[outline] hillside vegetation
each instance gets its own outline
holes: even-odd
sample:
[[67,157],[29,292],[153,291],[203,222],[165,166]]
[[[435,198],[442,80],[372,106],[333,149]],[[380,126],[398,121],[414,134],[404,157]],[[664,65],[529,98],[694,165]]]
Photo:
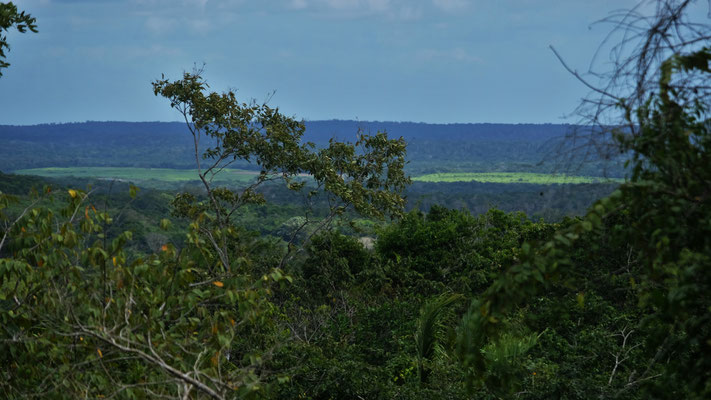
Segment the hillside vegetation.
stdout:
[[[513,172],[568,173],[580,175],[621,177],[624,173],[621,160],[589,159],[585,161],[563,145],[565,137],[583,129],[572,125],[537,124],[440,124],[336,121],[306,121],[303,139],[325,147],[330,139],[353,141],[357,139],[357,133],[387,132],[391,138],[403,137],[408,144],[407,171],[413,175],[447,172]],[[7,172],[36,168],[59,167],[125,167],[193,169],[194,163],[189,132],[182,123],[84,122],[80,123],[21,126],[0,125],[0,139],[7,145],[0,149],[0,170]],[[254,165],[242,160],[234,167],[254,169]],[[211,144],[207,137],[201,146],[203,150]]]

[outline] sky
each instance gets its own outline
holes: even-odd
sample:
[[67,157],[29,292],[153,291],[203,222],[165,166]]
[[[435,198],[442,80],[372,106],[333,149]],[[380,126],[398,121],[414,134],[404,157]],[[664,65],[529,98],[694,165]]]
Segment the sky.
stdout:
[[236,90],[240,99],[263,101],[300,120],[353,119],[364,121],[406,121],[440,123],[568,123],[577,120],[569,115],[589,91],[563,68],[548,46],[552,44],[571,67],[584,72],[611,26],[594,23],[615,10],[637,4],[634,0],[18,0],[13,3],[37,18],[39,34],[9,32],[10,51],[7,59],[11,64],[0,79],[0,124],[27,124],[93,121],[177,121],[179,116],[166,100],[154,96],[150,82],[160,78],[179,79],[183,72],[204,65],[203,76],[213,91]]

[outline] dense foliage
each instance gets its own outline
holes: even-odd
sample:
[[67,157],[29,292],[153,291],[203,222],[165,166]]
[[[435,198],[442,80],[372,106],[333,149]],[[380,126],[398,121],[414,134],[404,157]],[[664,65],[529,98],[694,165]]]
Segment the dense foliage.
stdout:
[[[599,314],[606,327],[587,348],[600,348],[591,355],[600,358],[610,353],[607,370],[597,370],[601,380],[588,394],[566,393],[566,397],[588,398],[593,394],[605,397],[708,398],[711,393],[708,358],[711,334],[710,263],[709,221],[711,217],[709,161],[710,139],[708,116],[710,102],[704,87],[693,86],[709,79],[711,53],[707,46],[684,54],[673,54],[661,64],[658,77],[659,87],[642,105],[631,111],[625,102],[620,102],[629,126],[639,129],[620,129],[613,132],[620,149],[633,153],[631,179],[611,195],[598,201],[582,220],[556,233],[550,241],[522,247],[521,261],[508,270],[473,303],[461,323],[459,334],[459,353],[470,374],[470,382],[493,391],[515,388],[515,377],[493,374],[484,350],[490,346],[498,347],[509,341],[509,324],[545,294],[566,288],[577,288],[581,310],[600,307],[600,299],[627,311],[617,320],[605,321],[612,313]],[[688,2],[666,4],[675,12],[662,14],[661,20],[671,26]],[[543,335],[567,320],[560,318],[556,324],[541,326],[528,324],[526,328]],[[584,256],[596,261],[592,275],[588,263],[578,258],[576,248],[582,244],[590,250]],[[535,390],[532,382],[523,389],[534,394],[544,393],[547,388],[539,383]],[[589,368],[582,377],[568,380],[568,385],[593,378]],[[616,343],[603,344],[602,337],[617,336]],[[576,342],[584,336],[584,331],[570,338]],[[628,311],[625,302],[638,305]],[[649,36],[653,39],[660,32],[652,31]],[[521,359],[517,364],[522,368],[527,364]],[[586,323],[583,328],[589,329],[595,324]],[[591,258],[599,253],[604,259]]]
[[[0,398],[143,398],[471,399],[710,398],[711,392],[711,137],[709,89],[711,50],[705,32],[692,48],[661,55],[654,93],[637,84],[634,97],[614,97],[625,121],[605,127],[618,151],[628,156],[630,179],[615,190],[607,185],[589,189],[602,197],[580,218],[560,218],[556,224],[486,207],[479,214],[428,203],[427,211],[405,211],[405,140],[359,133],[355,144],[333,139],[319,146],[302,141],[305,125],[264,104],[238,102],[234,93],[211,93],[199,74],[187,73],[179,80],[156,80],[153,90],[181,112],[187,123],[189,154],[196,160],[199,184],[175,195],[119,183],[105,183],[83,191],[65,183],[43,186],[41,179],[0,174],[0,366]],[[690,1],[663,1],[645,43],[673,43],[672,32]],[[251,162],[260,172],[251,187],[223,187],[215,177],[235,162]],[[268,201],[290,195],[299,198],[304,207]],[[547,194],[533,186],[524,192],[546,201]],[[267,183],[283,182],[281,190]]]
[[[399,195],[407,181],[402,171],[404,146],[403,140],[389,140],[385,134],[362,135],[356,145],[332,141],[327,148],[316,151],[312,145],[299,143],[303,125],[264,105],[238,103],[233,93],[205,93],[206,85],[198,75],[186,74],[182,80],[155,82],[155,90],[183,112],[195,142],[194,151],[206,198],[187,193],[178,194],[172,202],[174,214],[190,222],[180,249],[165,241],[152,255],[131,255],[123,249],[133,235],[130,231],[110,235],[111,216],[93,203],[92,193],[71,189],[61,192],[67,203],[64,207],[38,205],[51,200],[55,192],[50,186],[33,195],[30,205],[5,214],[17,200],[9,195],[0,196],[0,219],[3,223],[0,250],[2,363],[11,367],[3,371],[1,391],[6,398],[32,396],[107,397],[248,397],[269,391],[262,384],[288,378],[263,367],[283,337],[276,323],[276,309],[270,298],[274,284],[292,280],[280,269],[293,253],[293,235],[287,246],[251,236],[230,221],[241,206],[263,203],[265,197],[253,191],[256,185],[279,178],[296,192],[305,186],[294,178],[306,171],[324,188],[331,205],[328,217],[318,221],[320,228],[327,227],[333,218],[351,209],[376,218],[401,212],[404,201]],[[212,186],[212,178],[236,158],[251,160],[262,169],[256,183],[238,193],[228,188]],[[200,154],[199,140],[204,137],[213,138],[213,145]],[[159,226],[168,231],[171,222],[163,218]],[[128,193],[135,198],[138,188],[131,186]]]

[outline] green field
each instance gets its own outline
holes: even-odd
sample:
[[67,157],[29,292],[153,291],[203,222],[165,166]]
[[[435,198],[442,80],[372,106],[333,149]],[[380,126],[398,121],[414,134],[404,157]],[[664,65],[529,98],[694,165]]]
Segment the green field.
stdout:
[[[25,169],[14,171],[15,174],[32,175],[53,178],[65,178],[69,177],[82,178],[89,178],[125,181],[139,183],[154,181],[173,183],[178,183],[199,180],[197,170],[191,169],[143,168],[99,167],[75,167],[63,168],[52,167],[46,168]],[[231,169],[226,169],[216,176],[215,181],[236,184],[248,183],[254,179],[258,172],[245,170]]]
[[[70,167],[66,168],[50,167],[46,168],[25,169],[13,171],[17,174],[41,176],[51,178],[89,178],[124,181],[138,183],[160,182],[173,184],[198,180],[197,170],[191,169],[109,167]],[[458,172],[454,173],[443,173],[429,174],[413,177],[412,181],[431,182],[463,182],[508,183],[550,184],[612,183],[619,183],[623,180],[610,178],[553,174],[513,172],[466,173]],[[232,184],[242,184],[251,182],[259,172],[254,171],[235,169],[226,169],[216,176],[215,181]]]
[[491,172],[489,173],[440,173],[424,175],[412,178],[413,181],[430,182],[470,182],[475,181],[489,183],[518,183],[541,184],[570,184],[593,183],[617,183],[624,180],[611,178],[550,174],[510,172]]

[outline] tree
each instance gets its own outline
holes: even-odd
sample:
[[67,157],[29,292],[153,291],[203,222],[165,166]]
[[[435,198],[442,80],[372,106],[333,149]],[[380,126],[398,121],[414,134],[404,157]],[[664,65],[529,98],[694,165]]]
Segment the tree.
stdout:
[[2,75],[2,69],[7,68],[10,64],[5,61],[6,57],[5,50],[9,51],[10,47],[7,41],[7,36],[3,33],[8,31],[13,27],[21,33],[25,33],[28,29],[32,32],[37,32],[36,18],[32,17],[24,11],[18,12],[17,6],[10,2],[8,3],[0,3],[0,78]]
[[[372,136],[359,132],[356,144],[344,143],[331,140],[328,147],[316,150],[314,143],[300,143],[305,129],[303,123],[283,115],[266,104],[240,103],[232,91],[220,94],[214,92],[206,93],[208,86],[197,72],[185,73],[182,80],[171,82],[164,79],[154,82],[154,93],[170,100],[172,106],[182,114],[194,141],[194,153],[199,175],[207,194],[209,203],[199,203],[192,195],[184,194],[176,198],[175,207],[181,215],[193,218],[199,215],[206,216],[211,226],[223,231],[230,226],[232,215],[245,204],[264,203],[263,197],[255,191],[259,185],[282,179],[290,190],[301,191],[307,186],[306,175],[316,187],[310,187],[306,197],[310,200],[323,189],[328,193],[329,215],[317,223],[319,228],[327,227],[335,217],[351,209],[365,215],[379,218],[401,215],[404,205],[401,193],[410,181],[403,172],[406,145],[404,139],[390,140],[384,132]],[[238,160],[254,163],[261,169],[256,181],[238,193],[230,189],[213,187],[212,181],[216,175]],[[219,255],[224,269],[229,270],[230,262],[228,255],[220,249],[228,247],[226,237],[215,238],[208,235],[209,240]],[[307,215],[302,225],[293,230],[290,244],[307,225],[314,222]],[[200,156],[200,140],[210,140],[207,150]],[[214,214],[204,214],[209,207]]]
[[421,308],[419,317],[417,321],[417,330],[415,334],[415,338],[417,354],[418,376],[421,383],[426,383],[431,372],[428,363],[430,363],[436,354],[438,336],[442,335],[438,332],[441,328],[440,316],[445,312],[446,308],[461,298],[461,295],[445,294],[429,301]]
[[[584,287],[586,274],[583,265],[572,254],[584,237],[591,249],[606,241],[616,248],[629,249],[627,263],[610,270],[611,276],[623,272],[629,283],[620,288],[639,303],[640,316],[632,326],[615,333],[622,339],[609,364],[609,385],[600,389],[601,397],[632,397],[637,393],[649,393],[658,398],[708,398],[711,394],[711,360],[707,357],[711,350],[711,274],[711,244],[708,240],[711,220],[711,134],[708,116],[711,109],[708,84],[711,55],[709,26],[690,22],[687,14],[693,1],[657,1],[653,17],[641,18],[638,7],[623,15],[622,26],[629,35],[622,45],[630,46],[630,36],[642,39],[629,58],[616,62],[608,86],[600,88],[590,85],[601,98],[584,102],[584,109],[593,108],[591,124],[596,132],[611,134],[617,149],[630,155],[631,177],[611,196],[599,200],[581,220],[556,233],[551,241],[524,244],[519,263],[509,268],[470,308],[459,326],[459,350],[463,365],[470,370],[470,384],[486,383],[486,362],[481,349],[499,342],[503,328],[515,312],[557,286]],[[636,367],[627,370],[625,380],[619,380],[619,367],[628,357],[630,330],[645,332],[646,338],[637,344]],[[611,116],[612,107],[620,112],[616,123],[600,122]],[[580,304],[585,307],[585,292],[578,292]]]

